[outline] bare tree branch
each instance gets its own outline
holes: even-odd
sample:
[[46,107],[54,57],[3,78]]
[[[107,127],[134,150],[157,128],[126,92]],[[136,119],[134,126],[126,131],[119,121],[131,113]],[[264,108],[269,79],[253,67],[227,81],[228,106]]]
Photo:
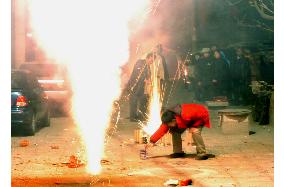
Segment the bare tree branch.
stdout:
[[[256,9],[262,18],[269,20],[274,20],[274,11],[273,11],[266,6],[262,1],[259,1],[259,4],[257,0],[252,0],[253,4],[253,5]],[[267,14],[265,11],[267,11],[271,13],[272,15]]]

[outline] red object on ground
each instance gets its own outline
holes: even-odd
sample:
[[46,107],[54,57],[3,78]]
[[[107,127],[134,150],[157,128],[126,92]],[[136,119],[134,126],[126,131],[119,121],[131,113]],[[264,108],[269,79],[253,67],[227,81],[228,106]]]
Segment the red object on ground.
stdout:
[[21,147],[25,147],[29,145],[29,141],[25,139],[26,140],[21,140],[19,144],[20,144]]
[[74,155],[71,155],[69,159],[69,162],[67,166],[70,168],[77,168],[82,166],[85,164],[81,163],[82,162],[78,159],[79,158]]
[[192,179],[183,179],[179,181],[179,185],[182,186],[187,186],[192,184]]

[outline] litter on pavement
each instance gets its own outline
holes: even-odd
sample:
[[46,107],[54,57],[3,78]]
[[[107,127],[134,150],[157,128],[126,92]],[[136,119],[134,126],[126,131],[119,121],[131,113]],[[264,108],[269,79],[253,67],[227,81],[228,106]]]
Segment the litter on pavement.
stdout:
[[85,164],[80,161],[82,160],[77,159],[79,158],[74,155],[71,155],[69,159],[69,163],[66,165],[70,168],[76,168],[80,167],[84,165]]
[[25,147],[29,145],[30,144],[29,140],[23,139],[25,140],[21,140],[19,144],[20,144],[20,147]]

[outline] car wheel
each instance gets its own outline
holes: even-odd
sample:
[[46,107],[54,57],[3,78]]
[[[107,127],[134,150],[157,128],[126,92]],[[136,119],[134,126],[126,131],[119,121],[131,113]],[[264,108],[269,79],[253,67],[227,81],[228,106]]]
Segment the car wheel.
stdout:
[[36,123],[36,116],[37,115],[33,114],[31,122],[28,128],[27,133],[28,135],[33,136],[35,133],[37,128]]
[[42,126],[45,127],[49,127],[50,125],[50,112],[49,109],[46,113],[46,114],[42,122]]

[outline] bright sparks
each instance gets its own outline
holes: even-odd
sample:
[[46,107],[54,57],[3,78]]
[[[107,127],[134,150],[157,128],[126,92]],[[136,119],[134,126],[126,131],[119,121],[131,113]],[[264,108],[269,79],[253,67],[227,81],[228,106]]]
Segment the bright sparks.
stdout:
[[143,128],[144,132],[145,132],[149,135],[153,134],[157,129],[161,123],[160,114],[161,109],[160,84],[159,85],[160,80],[157,78],[158,68],[161,64],[162,65],[160,61],[154,61],[155,64],[153,65],[153,69],[151,77],[152,81],[152,93],[150,97],[149,110],[149,118],[146,126]]
[[[79,128],[86,147],[87,168],[90,173],[97,174],[101,171],[100,161],[104,153],[104,148],[105,132],[110,120],[110,115],[112,111],[113,102],[120,93],[119,84],[119,67],[127,61],[128,55],[128,38],[129,33],[127,25],[132,16],[139,16],[148,6],[148,0],[103,0],[99,1],[91,0],[30,0],[29,5],[30,17],[33,34],[39,44],[47,54],[49,58],[55,59],[59,63],[63,63],[67,64],[70,74],[73,90],[73,116]],[[82,157],[85,155],[77,155]]]

